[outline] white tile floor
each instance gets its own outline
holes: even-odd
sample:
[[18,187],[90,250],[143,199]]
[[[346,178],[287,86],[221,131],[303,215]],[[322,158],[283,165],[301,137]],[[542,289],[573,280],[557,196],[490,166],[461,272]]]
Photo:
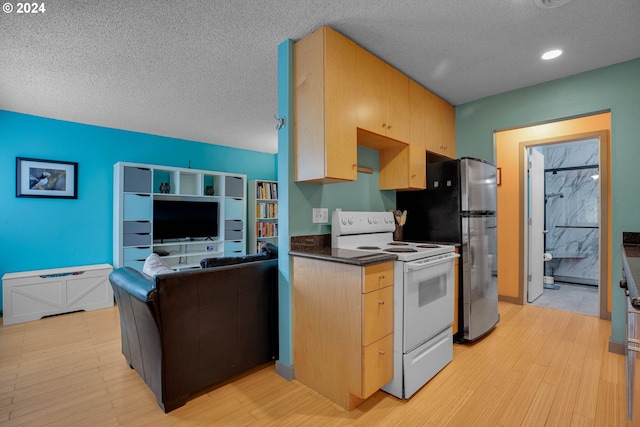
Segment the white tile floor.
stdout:
[[548,289],[544,289],[543,295],[530,304],[534,305],[595,316],[598,316],[598,288],[595,286],[580,285],[556,282],[555,284],[560,286],[558,290]]

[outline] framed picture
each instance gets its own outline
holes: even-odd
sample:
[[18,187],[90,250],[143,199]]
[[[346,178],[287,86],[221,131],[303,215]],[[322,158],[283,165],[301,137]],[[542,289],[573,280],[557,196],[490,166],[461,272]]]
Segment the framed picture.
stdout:
[[77,187],[78,163],[17,157],[16,160],[16,197],[64,198],[71,199],[77,199]]

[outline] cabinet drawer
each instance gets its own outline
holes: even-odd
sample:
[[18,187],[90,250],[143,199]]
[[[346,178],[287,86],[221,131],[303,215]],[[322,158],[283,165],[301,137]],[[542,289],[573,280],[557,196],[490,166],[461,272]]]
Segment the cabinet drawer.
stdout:
[[393,332],[393,312],[394,314],[393,292],[394,288],[390,286],[379,290],[362,295],[363,307],[362,345],[366,346]]
[[132,233],[151,233],[151,223],[148,221],[123,221],[123,231],[125,234]]
[[123,259],[126,261],[134,260],[132,261],[144,261],[151,253],[151,247],[133,247],[129,248],[123,248]]
[[241,230],[226,230],[225,233],[225,240],[242,240],[243,238],[243,231]]
[[240,231],[242,231],[244,227],[244,221],[242,220],[225,220],[225,230]]
[[142,271],[144,267],[144,260],[124,260],[123,265],[125,267],[129,267],[141,272],[143,272]]
[[123,219],[127,220],[150,219],[152,210],[152,200],[150,196],[137,194],[125,194],[123,198]]
[[363,353],[362,358],[363,361],[362,394],[361,398],[367,398],[378,390],[393,378],[393,333],[361,349]]
[[151,246],[151,235],[147,233],[125,233],[123,236],[123,246]]
[[392,286],[394,282],[393,262],[388,263],[378,264],[365,267],[363,284],[363,288],[362,292],[365,293],[369,292],[389,286]]
[[235,219],[244,218],[244,205],[242,199],[238,199],[227,198],[225,201],[225,208],[224,219]]
[[244,179],[239,177],[235,177],[227,176],[225,179],[225,196],[230,197],[244,197]]
[[151,170],[147,168],[129,167],[124,167],[123,170],[124,176],[123,191],[126,192],[147,193],[151,193]]
[[245,250],[243,241],[239,241],[241,242],[225,242],[224,245],[224,252],[225,256],[237,256],[244,255]]

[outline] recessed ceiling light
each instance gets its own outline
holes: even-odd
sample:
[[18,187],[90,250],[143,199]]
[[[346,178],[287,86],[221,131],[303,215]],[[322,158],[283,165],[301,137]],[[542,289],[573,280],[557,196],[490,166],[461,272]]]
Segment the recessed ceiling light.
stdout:
[[556,58],[562,55],[563,51],[559,49],[553,49],[555,50],[551,50],[544,53],[541,57],[544,60],[548,60]]
[[546,9],[549,8],[553,8],[558,7],[570,2],[572,0],[534,0],[534,4],[540,8]]

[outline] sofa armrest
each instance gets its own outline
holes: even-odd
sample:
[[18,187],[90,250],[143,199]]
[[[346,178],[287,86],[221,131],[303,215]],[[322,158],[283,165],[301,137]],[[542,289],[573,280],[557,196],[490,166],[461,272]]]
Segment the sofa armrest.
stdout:
[[110,274],[109,279],[112,284],[121,288],[136,298],[144,302],[149,302],[152,298],[156,288],[155,285],[155,280],[129,267],[122,267],[116,269]]

